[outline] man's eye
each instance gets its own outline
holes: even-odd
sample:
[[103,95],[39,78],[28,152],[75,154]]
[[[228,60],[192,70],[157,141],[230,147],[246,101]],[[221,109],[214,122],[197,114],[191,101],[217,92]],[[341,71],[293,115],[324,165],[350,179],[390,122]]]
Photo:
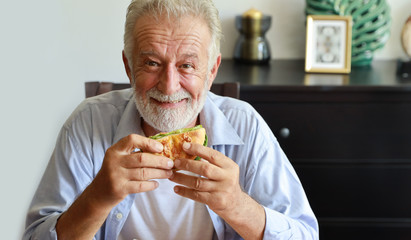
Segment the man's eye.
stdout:
[[151,67],[156,67],[160,65],[156,62],[154,61],[153,61],[146,61],[146,65],[150,66]]
[[192,68],[194,67],[190,64],[183,64],[182,63],[181,68],[187,69]]

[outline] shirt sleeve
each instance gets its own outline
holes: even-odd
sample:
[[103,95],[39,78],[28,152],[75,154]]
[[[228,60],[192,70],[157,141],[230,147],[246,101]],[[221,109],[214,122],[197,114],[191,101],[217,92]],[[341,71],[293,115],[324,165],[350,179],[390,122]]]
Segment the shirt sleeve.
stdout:
[[318,239],[318,224],[314,214],[310,206],[302,185],[288,159],[280,147],[275,137],[272,141],[272,147],[267,150],[260,161],[266,162],[264,169],[261,166],[256,172],[255,180],[261,188],[257,190],[261,198],[260,200],[265,208],[266,218],[266,223],[264,239]]
[[318,239],[318,224],[315,216],[311,208],[301,183],[294,169],[274,136],[266,124],[262,124],[256,132],[254,142],[250,145],[254,146],[250,157],[253,164],[249,165],[247,169],[245,188],[249,195],[259,202],[265,208],[266,220],[266,224],[264,234],[264,239]]
[[[73,140],[73,132],[69,129],[63,127],[58,137],[56,145],[50,160],[33,198],[26,218],[26,228],[22,239],[57,239],[55,228],[58,219],[61,215],[71,204],[76,198],[87,186],[92,180],[93,173],[91,163],[85,155],[84,151],[80,150],[78,140]],[[82,129],[77,130],[82,131]]]
[[318,227],[316,221],[312,221],[312,219],[306,219],[313,224],[307,225],[301,221],[303,219],[291,219],[283,214],[271,209],[264,207],[266,215],[266,225],[263,239],[274,239],[278,240],[287,239],[319,239],[318,232]]

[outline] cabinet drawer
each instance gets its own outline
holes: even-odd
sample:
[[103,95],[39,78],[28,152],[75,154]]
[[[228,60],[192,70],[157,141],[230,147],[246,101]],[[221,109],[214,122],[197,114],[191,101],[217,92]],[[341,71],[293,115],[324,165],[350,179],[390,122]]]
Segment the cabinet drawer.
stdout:
[[314,102],[250,102],[264,118],[278,139],[281,146],[290,159],[303,158],[367,158],[372,159],[379,158],[383,159],[390,158],[411,158],[411,102],[398,103],[394,102],[347,102]]
[[358,223],[356,222],[355,224],[347,223],[323,224],[323,226],[320,226],[320,239],[341,240],[406,240],[410,239],[411,233],[411,224],[409,223],[388,224],[372,223],[366,223],[362,222]]
[[305,189],[313,209],[317,216],[340,221],[356,218],[363,219],[400,219],[411,218],[411,209],[409,205],[411,201],[411,193],[410,189],[411,181],[411,164],[407,163],[385,163],[371,162],[359,164],[352,161],[343,164],[335,163],[331,160],[325,163],[294,164],[295,169]]

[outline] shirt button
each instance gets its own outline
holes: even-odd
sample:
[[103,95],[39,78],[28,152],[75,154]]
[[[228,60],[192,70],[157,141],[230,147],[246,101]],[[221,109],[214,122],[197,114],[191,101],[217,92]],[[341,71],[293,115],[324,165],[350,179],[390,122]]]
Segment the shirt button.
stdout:
[[116,217],[118,220],[122,219],[123,215],[122,213],[118,213],[117,212]]

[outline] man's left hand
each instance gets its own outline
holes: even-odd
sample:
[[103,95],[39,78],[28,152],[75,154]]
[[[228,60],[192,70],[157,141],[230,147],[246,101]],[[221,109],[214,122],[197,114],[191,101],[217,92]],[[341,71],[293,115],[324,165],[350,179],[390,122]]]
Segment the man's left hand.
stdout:
[[177,194],[208,205],[213,211],[220,215],[231,212],[234,209],[245,193],[242,190],[239,183],[239,167],[234,161],[217,151],[207,147],[197,144],[191,144],[186,142],[183,147],[186,152],[191,155],[198,156],[203,160],[198,161],[187,159],[179,159],[175,160],[175,167],[179,170],[185,170],[200,175],[198,176],[187,175],[176,171],[170,180],[174,182],[186,186],[176,186],[174,189]]
[[208,205],[213,211],[221,217],[245,239],[262,239],[265,226],[265,212],[263,207],[244,192],[242,190],[239,183],[239,166],[232,160],[216,150],[197,144],[184,143],[183,148],[189,155],[199,156],[202,160],[198,161],[187,159],[179,159],[175,160],[175,167],[180,170],[184,170],[200,175],[195,176],[184,174],[176,171],[170,180],[184,186],[175,186],[174,190],[177,194]]

